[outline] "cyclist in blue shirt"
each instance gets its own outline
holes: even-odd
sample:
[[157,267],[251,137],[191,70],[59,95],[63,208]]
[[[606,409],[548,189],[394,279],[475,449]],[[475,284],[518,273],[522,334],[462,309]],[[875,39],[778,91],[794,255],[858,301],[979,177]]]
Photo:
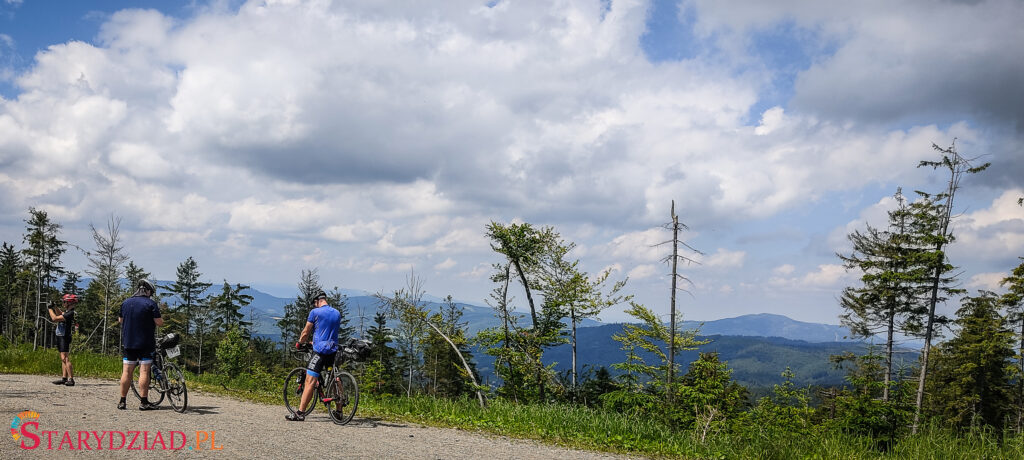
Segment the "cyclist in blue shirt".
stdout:
[[310,360],[307,364],[306,380],[300,402],[298,413],[285,416],[288,421],[304,421],[304,416],[300,414],[305,411],[314,393],[316,382],[325,366],[333,366],[338,346],[338,332],[341,316],[340,312],[327,303],[327,294],[321,289],[313,296],[314,308],[310,311],[296,347],[300,348],[312,335],[312,347],[314,352]]

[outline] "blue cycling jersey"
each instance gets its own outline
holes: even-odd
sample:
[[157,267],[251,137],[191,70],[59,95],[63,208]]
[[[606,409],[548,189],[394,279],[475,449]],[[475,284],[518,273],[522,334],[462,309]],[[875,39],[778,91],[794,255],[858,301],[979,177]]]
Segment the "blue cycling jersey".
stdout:
[[329,305],[324,306],[312,309],[308,316],[307,321],[314,324],[313,343],[313,350],[318,353],[323,354],[335,353],[338,348],[338,331],[340,324],[341,315],[339,311]]

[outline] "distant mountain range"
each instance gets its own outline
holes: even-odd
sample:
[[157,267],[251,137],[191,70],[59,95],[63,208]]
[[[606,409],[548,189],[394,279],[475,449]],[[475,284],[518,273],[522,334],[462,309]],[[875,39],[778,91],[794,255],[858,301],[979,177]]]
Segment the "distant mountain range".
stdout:
[[[863,353],[869,346],[862,341],[847,338],[849,331],[841,326],[797,321],[782,315],[762,313],[709,321],[684,321],[682,329],[698,329],[701,337],[712,341],[698,350],[682,352],[677,360],[684,367],[697,358],[698,352],[718,352],[721,360],[727,362],[735,380],[750,388],[768,388],[782,381],[781,374],[788,367],[794,372],[796,385],[841,385],[844,380],[844,373],[832,367],[828,356],[848,352]],[[588,367],[607,367],[626,360],[620,344],[612,339],[612,335],[622,330],[623,324],[586,320],[578,330],[578,369],[581,373]],[[284,307],[296,299],[278,297],[251,288],[245,292],[254,298],[246,313],[254,316],[257,334],[278,341],[280,334],[275,322],[283,315]],[[358,331],[371,327],[380,302],[366,291],[346,289],[349,324]],[[465,310],[463,318],[471,335],[483,329],[500,325],[491,308],[460,302],[456,303]],[[556,371],[567,372],[571,365],[571,351],[569,345],[562,345],[545,351],[545,364],[555,363]],[[483,381],[494,383],[493,358],[474,348],[474,359]],[[425,297],[428,310],[437,311],[444,301],[435,297]],[[902,360],[916,361],[916,352],[903,349]],[[174,305],[174,298],[164,300]],[[649,363],[654,356],[647,356]]]

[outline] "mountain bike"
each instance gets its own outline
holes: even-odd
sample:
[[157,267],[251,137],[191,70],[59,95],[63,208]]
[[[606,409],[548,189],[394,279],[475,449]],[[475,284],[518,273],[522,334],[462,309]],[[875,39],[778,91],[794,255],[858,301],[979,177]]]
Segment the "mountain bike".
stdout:
[[[328,364],[315,382],[316,388],[308,406],[305,411],[299,411],[301,398],[306,382],[306,367],[296,367],[290,372],[285,380],[283,391],[285,405],[290,413],[305,416],[312,413],[318,401],[322,402],[327,410],[333,422],[339,425],[345,425],[351,421],[357,409],[359,398],[358,384],[354,376],[341,368],[349,363],[355,361],[353,355],[345,351],[347,347],[339,349],[336,354],[335,363]],[[304,363],[308,363],[314,352],[310,344],[304,344],[297,350]]]
[[[153,357],[153,363],[150,367],[149,391],[148,396],[150,402],[156,405],[160,404],[166,396],[175,412],[182,413],[186,410],[188,401],[186,384],[183,374],[175,364],[167,361],[180,355],[179,343],[181,338],[177,335],[172,333],[157,340],[156,350]],[[141,396],[138,390],[138,381],[133,372],[131,384],[131,391],[141,400]],[[139,377],[143,371],[139,365]]]

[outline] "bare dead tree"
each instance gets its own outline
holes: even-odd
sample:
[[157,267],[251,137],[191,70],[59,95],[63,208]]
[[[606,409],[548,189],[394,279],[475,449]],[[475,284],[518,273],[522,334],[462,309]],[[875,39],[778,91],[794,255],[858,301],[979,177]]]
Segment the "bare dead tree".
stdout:
[[681,230],[690,230],[687,226],[679,221],[678,216],[675,212],[674,200],[672,200],[670,214],[672,220],[662,226],[672,231],[672,239],[658,244],[659,245],[672,244],[672,254],[661,260],[670,265],[672,270],[671,275],[670,328],[669,359],[669,368],[667,374],[667,391],[669,399],[672,399],[671,386],[675,372],[675,364],[677,321],[677,309],[676,305],[677,291],[690,292],[685,289],[679,288],[677,281],[681,280],[692,285],[692,281],[678,273],[678,265],[680,261],[688,264],[700,264],[697,260],[679,253],[680,246],[699,255],[704,254],[680,239],[679,234]]

